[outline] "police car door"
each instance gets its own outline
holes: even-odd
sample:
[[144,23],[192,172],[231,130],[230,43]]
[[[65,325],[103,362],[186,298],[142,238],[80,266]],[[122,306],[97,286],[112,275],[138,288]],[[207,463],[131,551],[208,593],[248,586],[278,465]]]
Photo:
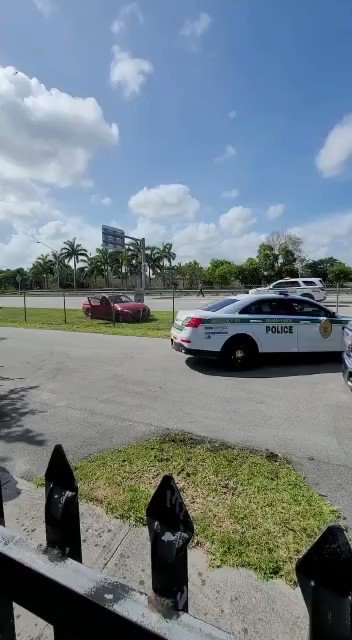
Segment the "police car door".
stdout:
[[332,351],[342,351],[343,335],[343,329],[344,323],[338,319],[332,313],[320,306],[302,298],[302,301],[291,301],[295,310],[298,326],[298,350],[303,352]]
[[293,320],[294,311],[290,301],[280,296],[274,296],[276,298],[264,299],[253,302],[249,305],[241,310],[239,315],[247,314],[251,328],[251,335],[257,339],[262,352],[298,352],[298,339],[297,326]]

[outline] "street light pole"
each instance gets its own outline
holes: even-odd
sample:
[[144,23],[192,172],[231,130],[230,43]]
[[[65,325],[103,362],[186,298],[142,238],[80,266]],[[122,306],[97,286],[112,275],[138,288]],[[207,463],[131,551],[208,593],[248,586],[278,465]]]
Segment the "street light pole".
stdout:
[[146,269],[145,244],[145,238],[141,238],[140,242],[141,248],[141,261],[142,265],[141,278],[141,285],[143,293],[144,293],[145,289],[146,273]]
[[54,253],[56,252],[57,254],[56,258],[57,274],[57,284],[59,290],[60,288],[60,264],[59,255],[57,251],[54,248],[47,244],[41,241],[36,241],[37,244],[40,244],[48,248]]

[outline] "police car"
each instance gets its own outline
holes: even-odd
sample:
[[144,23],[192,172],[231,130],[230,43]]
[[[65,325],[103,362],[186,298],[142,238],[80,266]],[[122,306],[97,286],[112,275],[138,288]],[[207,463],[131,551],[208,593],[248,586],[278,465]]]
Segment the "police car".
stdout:
[[249,290],[249,294],[257,294],[268,293],[272,295],[274,293],[286,293],[292,295],[298,295],[321,302],[325,300],[326,296],[326,287],[324,282],[318,278],[299,278],[295,279],[287,277],[282,280],[278,280],[267,287],[261,287]]
[[352,318],[339,315],[320,304],[302,297],[263,294],[265,295],[249,295],[242,299],[228,297],[193,311],[179,311],[174,322],[171,332],[171,343],[173,348],[186,354],[203,357],[220,358],[228,365],[238,368],[243,368],[253,363],[259,353],[333,352],[343,352],[343,334],[344,328]]
[[343,373],[346,383],[352,392],[352,322],[350,322],[344,331],[344,342],[343,365]]

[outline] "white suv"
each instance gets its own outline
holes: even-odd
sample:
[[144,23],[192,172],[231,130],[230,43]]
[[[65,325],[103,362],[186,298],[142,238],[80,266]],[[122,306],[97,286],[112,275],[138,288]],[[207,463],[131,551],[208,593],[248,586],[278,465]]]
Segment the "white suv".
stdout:
[[277,281],[268,286],[249,290],[249,294],[270,293],[270,294],[277,293],[288,293],[295,296],[301,296],[321,302],[325,300],[326,296],[326,288],[324,283],[321,279],[315,278],[310,278],[299,278],[295,279],[289,278]]

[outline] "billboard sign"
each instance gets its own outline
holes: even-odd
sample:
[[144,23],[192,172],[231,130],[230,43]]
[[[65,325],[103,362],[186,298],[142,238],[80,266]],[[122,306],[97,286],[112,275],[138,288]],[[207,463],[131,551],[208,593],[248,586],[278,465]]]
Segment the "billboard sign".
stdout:
[[123,230],[113,227],[102,225],[102,246],[111,249],[109,250],[120,251],[125,248],[125,233]]

